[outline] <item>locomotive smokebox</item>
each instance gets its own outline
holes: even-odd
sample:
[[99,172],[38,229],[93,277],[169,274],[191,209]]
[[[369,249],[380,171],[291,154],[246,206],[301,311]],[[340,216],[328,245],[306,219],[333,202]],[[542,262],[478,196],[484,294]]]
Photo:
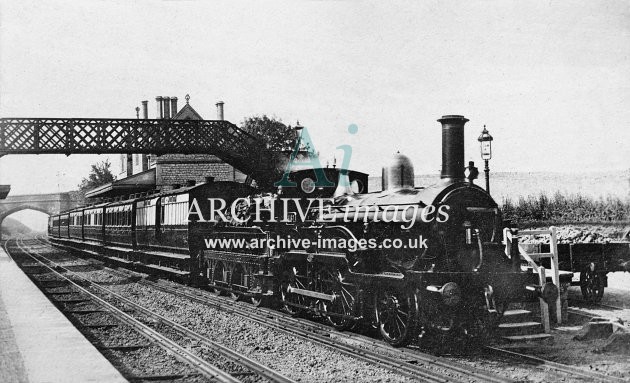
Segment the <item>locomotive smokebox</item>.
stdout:
[[442,123],[442,163],[441,178],[456,181],[465,180],[464,167],[464,124],[470,120],[460,115],[446,115],[436,121]]

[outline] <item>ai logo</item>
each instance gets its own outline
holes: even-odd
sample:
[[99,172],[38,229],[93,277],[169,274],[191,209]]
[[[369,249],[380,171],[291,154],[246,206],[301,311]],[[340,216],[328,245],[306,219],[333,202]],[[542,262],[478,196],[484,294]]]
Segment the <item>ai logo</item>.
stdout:
[[[292,152],[288,163],[281,180],[275,183],[274,186],[291,187],[297,186],[297,184],[289,180],[289,176],[293,167],[299,164],[300,168],[309,167],[314,170],[316,178],[313,187],[336,187],[335,183],[330,181],[326,176],[320,162],[313,143],[306,127],[301,129],[301,133]],[[350,161],[352,154],[352,146],[345,144],[336,147],[344,152],[340,171],[344,172],[349,169]],[[302,147],[310,148],[307,152],[308,161],[301,160],[297,161],[297,157]],[[350,124],[347,129],[349,133],[353,135],[358,132],[358,126],[355,124]],[[342,182],[348,182],[347,177],[343,177]],[[348,185],[340,185],[343,186],[350,186]]]

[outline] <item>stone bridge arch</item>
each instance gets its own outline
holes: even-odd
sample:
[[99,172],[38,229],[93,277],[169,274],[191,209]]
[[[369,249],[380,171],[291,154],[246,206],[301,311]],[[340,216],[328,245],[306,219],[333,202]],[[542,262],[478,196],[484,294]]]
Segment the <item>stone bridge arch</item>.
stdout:
[[72,200],[71,193],[67,192],[63,193],[33,194],[25,195],[15,195],[9,196],[5,199],[0,201],[0,227],[6,217],[16,212],[29,209],[42,212],[49,215],[57,214],[61,212],[72,208],[78,206],[77,202]]

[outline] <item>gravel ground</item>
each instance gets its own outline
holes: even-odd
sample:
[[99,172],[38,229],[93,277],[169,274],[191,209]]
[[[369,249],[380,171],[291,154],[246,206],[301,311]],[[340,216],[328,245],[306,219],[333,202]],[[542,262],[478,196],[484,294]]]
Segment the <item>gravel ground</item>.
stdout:
[[124,361],[124,363],[114,364],[124,375],[173,375],[178,374],[187,375],[197,373],[187,364],[176,360],[164,350],[160,347],[154,346],[131,351],[105,350],[101,351],[106,357],[111,358],[115,361]]
[[225,313],[203,305],[196,304],[187,300],[140,285],[125,285],[110,287],[116,292],[131,299],[135,302],[185,326],[270,367],[282,374],[298,381],[318,382],[339,381],[383,382],[400,382],[409,380],[385,370],[340,354],[330,349],[277,332],[265,327],[248,321],[236,320],[233,314]]
[[96,327],[86,329],[87,334],[93,339],[98,339],[100,343],[106,346],[140,345],[150,344],[150,342],[147,338],[141,335],[135,330],[126,326],[122,325],[117,327],[101,328]]
[[81,324],[89,326],[98,325],[115,325],[119,323],[118,320],[107,313],[102,313],[98,312],[96,313],[88,313],[84,314],[80,313],[72,313],[70,314],[78,320]]
[[87,299],[85,295],[78,292],[75,293],[65,294],[51,294],[54,301],[59,302],[70,301],[82,299]]
[[[277,332],[273,331],[266,327],[246,321],[235,321],[233,315],[219,311],[207,306],[196,304],[185,299],[155,290],[149,287],[133,283],[137,279],[113,275],[106,271],[86,268],[76,272],[98,283],[110,285],[110,289],[157,313],[177,322],[213,340],[250,357],[297,381],[317,382],[338,381],[383,382],[403,382],[411,380],[385,370],[340,354],[330,349]],[[101,313],[80,314],[81,323],[104,323]],[[194,347],[194,351],[215,360],[217,355],[204,348]],[[178,334],[170,333],[169,338],[176,340],[182,340]],[[65,262],[69,266],[73,262]]]
[[49,294],[61,294],[72,293],[77,292],[77,290],[72,288],[73,287],[56,287],[52,288],[46,288],[46,293]]
[[36,274],[32,276],[33,279],[37,281],[58,281],[63,282],[63,279],[56,275],[51,273],[46,273],[48,274]]
[[222,356],[196,341],[183,337],[166,326],[159,324],[155,324],[154,329],[165,335],[190,351],[192,351],[206,360],[212,361],[213,365],[237,377],[245,383],[266,382],[267,380],[256,375],[246,368],[232,361],[228,360]]
[[65,303],[64,306],[64,310],[69,310],[73,311],[78,310],[102,310],[102,308],[96,304],[89,302],[81,302],[79,303]]

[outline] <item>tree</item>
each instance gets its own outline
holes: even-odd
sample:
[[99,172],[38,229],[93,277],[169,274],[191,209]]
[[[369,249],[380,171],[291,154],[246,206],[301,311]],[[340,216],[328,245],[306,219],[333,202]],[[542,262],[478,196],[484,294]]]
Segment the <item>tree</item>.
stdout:
[[[260,169],[268,169],[268,177],[263,177],[255,180],[259,186],[267,187],[278,181],[285,170],[295,149],[298,138],[298,131],[289,125],[286,125],[280,120],[263,115],[246,118],[241,124],[241,129],[262,141],[259,147],[251,148],[250,158],[255,161],[259,161]],[[302,143],[297,154],[297,161],[317,155],[311,147]]]
[[109,160],[106,160],[95,164],[91,165],[91,170],[87,178],[83,178],[81,182],[78,186],[79,190],[79,195],[82,200],[86,199],[84,194],[93,189],[108,183],[114,182],[115,178],[110,169],[111,164]]
[[292,150],[296,139],[296,131],[290,126],[285,125],[281,120],[262,115],[263,116],[255,116],[247,118],[241,123],[241,129],[261,139],[265,144],[267,149],[280,152]]

